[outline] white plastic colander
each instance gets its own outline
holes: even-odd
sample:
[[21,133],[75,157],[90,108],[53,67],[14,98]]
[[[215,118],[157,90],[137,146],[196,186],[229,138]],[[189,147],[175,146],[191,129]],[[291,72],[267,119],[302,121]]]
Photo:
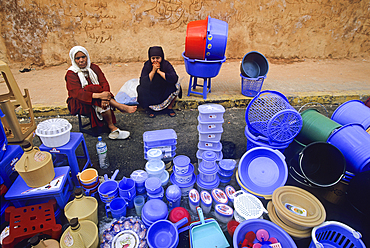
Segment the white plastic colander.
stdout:
[[268,212],[264,207],[261,201],[255,196],[251,194],[245,192],[241,190],[239,190],[233,194],[234,200],[234,206],[235,210],[238,214],[238,215],[246,220],[254,218],[258,218],[262,216],[263,213],[268,213]]
[[68,120],[60,118],[52,118],[54,119],[49,119],[42,122],[37,125],[36,133],[40,138],[43,144],[48,147],[59,147],[64,145],[68,143],[70,139],[70,131],[72,127],[72,126],[68,121]]

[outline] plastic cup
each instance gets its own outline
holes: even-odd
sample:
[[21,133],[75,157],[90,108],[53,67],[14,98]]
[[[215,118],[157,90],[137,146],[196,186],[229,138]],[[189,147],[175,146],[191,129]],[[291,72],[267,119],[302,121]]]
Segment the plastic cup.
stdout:
[[135,211],[136,209],[136,214],[139,216],[141,216],[141,212],[144,204],[145,203],[145,199],[143,195],[139,195],[135,196],[135,197],[133,201],[134,201]]

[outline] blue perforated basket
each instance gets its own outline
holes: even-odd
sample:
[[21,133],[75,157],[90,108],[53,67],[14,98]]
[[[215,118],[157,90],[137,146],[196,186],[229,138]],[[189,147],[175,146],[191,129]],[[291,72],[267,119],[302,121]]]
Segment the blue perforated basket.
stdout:
[[263,135],[273,141],[278,142],[285,142],[293,140],[296,135],[298,134],[302,127],[302,120],[301,116],[289,103],[286,97],[281,93],[274,91],[261,91],[253,98],[247,107],[245,117],[247,125],[254,131]]
[[241,93],[245,96],[249,97],[253,97],[257,95],[260,91],[262,87],[263,83],[266,78],[266,76],[261,76],[257,78],[251,78],[245,77],[241,74],[240,73],[241,79]]
[[362,235],[360,233],[354,230],[350,227],[342,223],[334,221],[327,221],[312,229],[312,240],[309,247],[310,248],[322,247],[323,248],[342,247],[346,247],[367,248],[361,239]]

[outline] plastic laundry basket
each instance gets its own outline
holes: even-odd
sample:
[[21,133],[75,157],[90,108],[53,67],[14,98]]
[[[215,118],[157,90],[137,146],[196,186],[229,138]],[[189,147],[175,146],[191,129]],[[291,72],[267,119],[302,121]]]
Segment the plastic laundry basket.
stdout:
[[276,142],[286,142],[293,139],[300,131],[302,127],[302,117],[289,103],[286,97],[282,94],[276,91],[260,91],[251,101],[247,107],[245,116],[246,122],[251,129]]
[[68,121],[68,120],[60,118],[55,118],[47,120],[46,120],[38,124],[36,131],[36,133],[40,138],[44,145],[48,147],[59,147],[64,145],[68,143],[70,139],[70,131],[72,127],[72,126]]
[[266,78],[266,76],[262,76],[255,78],[250,78],[246,77],[241,74],[240,73],[241,79],[241,93],[245,96],[249,97],[253,97],[257,95],[260,91],[262,87],[263,83]]
[[350,227],[342,223],[334,221],[327,221],[322,224],[313,228],[312,233],[312,240],[310,244],[309,248],[324,247],[351,247],[362,248],[360,247],[367,248],[361,239],[362,235],[358,232],[354,230]]

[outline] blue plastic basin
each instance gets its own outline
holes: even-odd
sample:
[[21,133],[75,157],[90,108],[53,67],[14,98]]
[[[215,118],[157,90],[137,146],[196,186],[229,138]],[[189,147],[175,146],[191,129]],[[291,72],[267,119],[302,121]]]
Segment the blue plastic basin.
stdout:
[[216,60],[223,59],[224,57],[227,43],[228,31],[228,23],[224,21],[208,17],[207,34],[206,42],[205,59],[212,60]]
[[220,60],[205,60],[191,59],[185,56],[184,51],[182,54],[183,58],[184,56],[185,67],[188,74],[195,77],[206,78],[211,78],[217,76],[220,70],[222,63],[226,62],[226,57]]

